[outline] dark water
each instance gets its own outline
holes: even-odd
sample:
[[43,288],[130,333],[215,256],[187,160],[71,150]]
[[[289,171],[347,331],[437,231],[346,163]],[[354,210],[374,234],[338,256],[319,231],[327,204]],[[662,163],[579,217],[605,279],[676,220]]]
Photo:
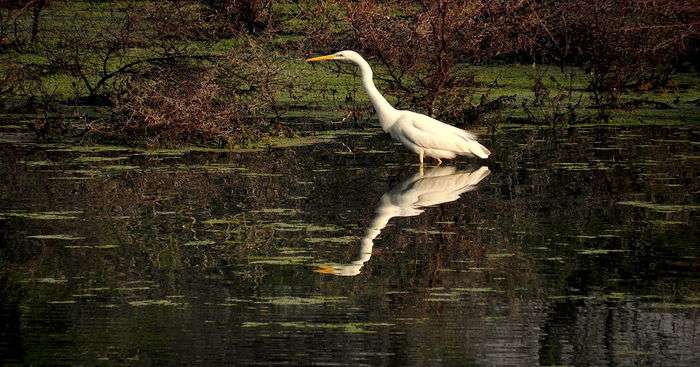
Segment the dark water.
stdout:
[[460,161],[419,174],[416,159],[384,135],[368,130],[316,145],[242,153],[115,150],[21,143],[10,128],[2,135],[0,177],[0,361],[6,364],[150,365],[157,364],[238,365],[657,365],[694,366],[700,364],[700,303],[698,225],[700,198],[698,129],[685,127],[607,128],[550,131],[507,130],[485,143],[496,153],[490,162]]

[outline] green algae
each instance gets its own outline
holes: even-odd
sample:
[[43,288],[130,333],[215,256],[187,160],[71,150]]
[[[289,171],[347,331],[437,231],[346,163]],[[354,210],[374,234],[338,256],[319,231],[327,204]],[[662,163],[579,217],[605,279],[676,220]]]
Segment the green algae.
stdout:
[[125,165],[106,165],[108,166],[104,166],[100,167],[100,169],[110,171],[123,171],[139,169],[140,168],[139,166]]
[[119,245],[105,244],[101,245],[91,245],[93,246],[87,245],[68,245],[64,246],[64,248],[73,249],[112,249],[120,247]]
[[515,256],[515,254],[513,253],[491,253],[486,255],[488,259],[494,259],[505,258]]
[[350,334],[362,334],[375,333],[375,331],[367,329],[373,328],[394,326],[396,324],[388,323],[356,322],[352,323],[323,323],[301,322],[243,322],[240,327],[247,328],[255,328],[275,326],[293,329],[323,329],[336,330]]
[[67,279],[63,278],[53,278],[47,277],[45,278],[38,278],[33,280],[37,283],[50,284],[62,284],[67,282]]
[[585,249],[583,250],[579,250],[575,251],[579,254],[584,255],[604,255],[614,253],[621,253],[626,252],[629,250],[615,249]]
[[457,233],[449,231],[430,230],[426,230],[411,228],[405,228],[401,230],[408,233],[418,234],[439,235],[453,235]]
[[182,306],[187,304],[175,302],[168,299],[154,299],[152,300],[130,301],[127,303],[131,306],[135,307],[158,306]]
[[114,157],[92,156],[82,156],[75,159],[76,162],[85,163],[90,163],[109,162],[125,160],[129,158],[130,157],[122,156]]
[[68,152],[91,153],[114,152],[119,152],[132,151],[137,152],[142,150],[136,148],[128,147],[105,145],[77,145],[55,144],[46,144],[41,147],[47,148],[47,152]]
[[73,304],[78,303],[74,300],[55,300],[53,301],[49,301],[46,303],[51,304]]
[[254,256],[249,258],[249,263],[252,264],[278,265],[294,265],[305,264],[314,258],[311,256],[278,256],[264,257]]
[[322,296],[302,297],[281,296],[277,297],[266,297],[257,303],[268,303],[273,305],[282,306],[298,306],[321,305],[332,303],[336,303],[343,302],[347,301],[347,297],[337,296]]
[[48,235],[36,235],[26,236],[26,238],[37,239],[59,240],[81,240],[86,238],[82,237],[64,234],[50,234]]
[[195,247],[198,246],[205,246],[215,244],[215,241],[209,240],[192,240],[194,241],[190,241],[183,244],[183,246]]
[[654,211],[663,212],[676,212],[687,211],[700,210],[700,205],[689,205],[667,204],[659,204],[647,202],[637,201],[623,201],[621,202],[617,202],[618,205],[629,206],[640,208],[649,209]]
[[37,220],[74,220],[79,219],[75,215],[84,213],[81,211],[58,211],[36,212],[33,213],[29,212],[14,211],[12,212],[8,212],[0,213],[0,218],[7,217],[11,217],[24,219]]
[[299,209],[291,208],[262,208],[264,209],[252,210],[251,213],[268,214],[273,214],[287,216],[292,215],[296,215],[301,213],[303,212]]
[[354,236],[342,236],[338,237],[313,237],[305,238],[304,241],[310,243],[315,244],[328,243],[343,244],[347,244],[358,241],[360,237]]
[[333,225],[318,225],[301,222],[291,222],[287,223],[283,222],[276,222],[274,223],[270,223],[265,225],[265,227],[269,227],[276,230],[285,231],[295,231],[318,232],[334,232],[339,231],[343,228]]

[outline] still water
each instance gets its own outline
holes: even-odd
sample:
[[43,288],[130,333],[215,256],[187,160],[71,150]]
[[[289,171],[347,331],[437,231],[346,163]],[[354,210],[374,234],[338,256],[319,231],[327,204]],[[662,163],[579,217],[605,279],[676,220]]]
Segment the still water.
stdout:
[[700,259],[698,220],[700,216],[699,131],[692,127],[594,127],[559,130],[508,129],[484,141],[495,155],[487,162],[464,159],[420,172],[414,156],[373,128],[338,132],[317,144],[242,152],[157,150],[41,144],[24,139],[22,132],[5,129],[0,144],[0,362],[7,364],[149,365],[158,364],[217,365],[651,365],[695,366],[700,364]]

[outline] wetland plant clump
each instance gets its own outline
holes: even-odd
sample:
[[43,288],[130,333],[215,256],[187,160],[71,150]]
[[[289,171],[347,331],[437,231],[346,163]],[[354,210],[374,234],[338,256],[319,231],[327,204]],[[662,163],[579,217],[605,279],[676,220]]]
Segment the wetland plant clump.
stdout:
[[269,112],[273,110],[276,103],[275,94],[276,86],[282,82],[280,69],[259,51],[248,51],[234,50],[210,67],[203,67],[199,65],[182,65],[158,68],[131,80],[129,90],[113,98],[115,112],[113,121],[108,126],[109,131],[118,136],[145,138],[148,144],[161,144],[170,142],[213,143],[237,143],[259,137],[260,133],[271,128]]

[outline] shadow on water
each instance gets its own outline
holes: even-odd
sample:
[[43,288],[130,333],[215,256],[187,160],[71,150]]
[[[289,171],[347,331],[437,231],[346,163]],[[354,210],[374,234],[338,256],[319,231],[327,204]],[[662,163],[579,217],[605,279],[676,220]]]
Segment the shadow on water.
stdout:
[[183,364],[222,365],[255,363],[436,365],[495,364],[506,365],[699,364],[697,315],[700,302],[698,247],[698,132],[695,128],[671,127],[636,128],[604,127],[552,131],[507,130],[487,144],[495,154],[487,169],[464,161],[426,170],[421,178],[414,157],[374,130],[343,134],[319,144],[249,152],[190,151],[44,145],[3,137],[0,171],[0,302],[0,357],[5,364],[163,364],[176,360]]

